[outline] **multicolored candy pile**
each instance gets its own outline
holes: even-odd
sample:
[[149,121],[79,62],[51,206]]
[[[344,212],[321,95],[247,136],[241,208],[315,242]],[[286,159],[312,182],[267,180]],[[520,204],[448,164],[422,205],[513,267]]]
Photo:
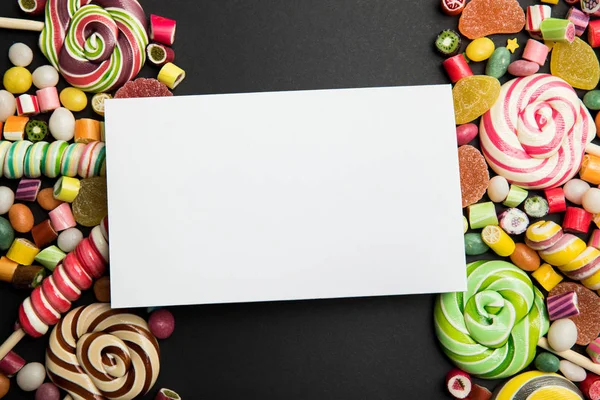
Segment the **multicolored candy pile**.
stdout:
[[[459,28],[441,31],[435,41],[436,50],[445,58],[442,64],[452,82],[463,202],[465,253],[471,262],[467,266],[468,292],[442,294],[437,299],[434,309],[435,332],[444,353],[457,366],[446,377],[448,392],[457,399],[600,399],[600,206],[600,147],[594,143],[600,124],[600,93],[596,88],[600,80],[600,65],[594,48],[600,47],[600,3],[595,1],[549,0],[523,8],[516,0],[442,0],[441,8]],[[525,30],[528,37],[521,50],[515,36]],[[474,383],[475,377],[491,390],[486,390]],[[503,378],[504,382],[484,381]]]
[[[160,353],[157,339],[169,338],[174,330],[174,317],[166,308],[152,312],[147,321],[136,315],[109,309],[110,291],[104,123],[104,101],[114,98],[172,96],[172,91],[185,77],[185,72],[174,64],[175,20],[154,15],[148,18],[137,0],[108,0],[101,2],[62,0],[19,1],[18,5],[25,14],[46,16],[38,45],[50,64],[29,71],[35,51],[21,42],[10,46],[8,57],[13,66],[3,73],[0,94],[0,175],[7,185],[0,188],[0,280],[30,294],[13,314],[18,321],[13,334],[0,347],[0,399],[9,392],[13,375],[20,390],[36,392],[35,398],[53,400],[61,398],[61,389],[72,399],[108,398],[132,399],[152,390],[160,371]],[[51,330],[45,363],[27,362],[13,350],[22,336],[41,337]],[[92,288],[98,303],[69,310],[85,290]],[[156,79],[136,78],[147,59],[159,68]],[[156,393],[156,399],[180,399],[174,391],[162,389]],[[96,118],[79,117],[91,107]],[[90,99],[86,91],[95,93]]]

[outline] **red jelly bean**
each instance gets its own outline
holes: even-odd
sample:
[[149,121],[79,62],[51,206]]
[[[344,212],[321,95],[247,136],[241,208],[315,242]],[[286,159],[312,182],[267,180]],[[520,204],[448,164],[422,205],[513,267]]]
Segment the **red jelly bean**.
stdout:
[[148,322],[151,333],[155,336],[160,339],[165,339],[171,336],[174,330],[175,326],[175,322],[174,317],[171,312],[165,309],[162,309],[155,311],[151,314]]

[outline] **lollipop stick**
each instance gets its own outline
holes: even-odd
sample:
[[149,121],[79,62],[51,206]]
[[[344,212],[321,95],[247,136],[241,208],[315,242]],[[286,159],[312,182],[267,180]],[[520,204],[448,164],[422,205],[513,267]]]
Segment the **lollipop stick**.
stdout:
[[2,360],[18,343],[25,335],[25,333],[22,329],[18,329],[12,333],[9,337],[0,347],[0,360]]
[[44,22],[29,20],[0,17],[0,28],[19,30],[37,31],[38,33],[44,29]]
[[600,157],[600,146],[597,145],[593,143],[591,143],[587,145],[585,149],[586,153],[599,157]]
[[569,350],[561,352],[556,352],[550,347],[546,338],[541,338],[538,342],[538,346],[548,351],[553,353],[566,360],[570,361],[575,364],[587,370],[600,375],[600,364],[596,364],[587,357],[572,350]]

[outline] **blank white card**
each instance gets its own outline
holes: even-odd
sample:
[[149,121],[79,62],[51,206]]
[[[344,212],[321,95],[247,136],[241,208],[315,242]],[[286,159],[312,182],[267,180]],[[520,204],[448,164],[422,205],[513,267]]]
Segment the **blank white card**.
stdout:
[[215,95],[109,100],[105,105],[112,307],[132,307],[350,297],[442,292],[467,290],[462,224],[461,198],[452,95],[450,85]]

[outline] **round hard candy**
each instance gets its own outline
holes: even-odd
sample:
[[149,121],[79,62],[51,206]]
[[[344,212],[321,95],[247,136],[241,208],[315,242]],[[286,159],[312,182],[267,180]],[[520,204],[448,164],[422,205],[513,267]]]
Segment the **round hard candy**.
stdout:
[[492,40],[486,37],[482,37],[474,40],[467,46],[466,51],[466,55],[471,61],[478,62],[486,60],[491,57],[495,49],[495,46]]
[[590,188],[583,196],[582,201],[582,205],[584,209],[590,213],[595,214],[600,213],[600,189],[596,188]]
[[38,194],[37,199],[38,204],[46,211],[51,211],[64,202],[54,199],[53,192],[53,188],[46,188],[41,190]]
[[506,74],[508,67],[510,63],[511,54],[509,50],[505,47],[499,47],[494,50],[491,56],[488,60],[486,67],[485,74],[499,79]]
[[536,357],[534,362],[537,369],[543,372],[556,372],[559,370],[559,366],[560,360],[554,355],[550,353],[546,352],[542,352]]
[[591,90],[584,95],[583,100],[584,104],[588,109],[593,110],[600,110],[600,90]]
[[460,146],[467,144],[477,136],[478,132],[478,125],[471,123],[461,125],[457,126],[456,130],[457,136],[457,144]]
[[17,384],[22,390],[28,392],[33,391],[37,389],[41,386],[45,379],[46,375],[46,371],[44,365],[38,362],[33,362],[25,365],[18,373],[16,378]]
[[75,119],[73,114],[67,109],[62,107],[58,107],[52,114],[49,120],[48,126],[51,134],[56,140],[62,140],[67,141],[71,140],[74,136],[75,128]]
[[60,400],[60,392],[57,386],[52,383],[48,382],[41,385],[36,391],[35,400]]
[[85,93],[81,90],[73,87],[69,87],[62,90],[60,94],[60,101],[63,106],[69,110],[74,112],[78,112],[83,110],[87,105],[87,97]]
[[569,292],[575,292],[577,296],[578,305],[580,312],[578,316],[568,318],[574,322],[577,327],[577,340],[576,344],[584,346],[588,345],[591,341],[598,337],[600,333],[600,297],[594,292],[578,283],[570,282],[564,282],[559,284],[549,292],[548,297],[558,295]]
[[14,203],[14,198],[15,196],[13,190],[5,186],[0,186],[0,215],[6,214],[10,209]]
[[497,175],[490,180],[489,185],[487,191],[488,196],[492,202],[499,203],[503,202],[507,197],[510,189],[508,181],[504,177]]
[[110,302],[110,277],[105,276],[95,281],[93,288],[94,294],[98,302],[106,302],[104,303]]
[[26,69],[22,67],[13,67],[5,72],[3,79],[4,88],[13,94],[21,94],[27,92],[30,88],[32,84],[32,77],[30,72]]
[[39,89],[56,86],[59,80],[59,75],[56,69],[49,65],[39,66],[33,73],[32,76],[33,84]]
[[79,229],[75,228],[69,228],[60,233],[57,239],[57,245],[63,252],[68,253],[74,250],[79,243],[83,238],[83,234]]
[[549,345],[554,350],[558,352],[569,350],[577,341],[577,328],[574,322],[569,319],[560,319],[553,322],[550,327],[547,336]]
[[15,231],[21,233],[25,233],[30,232],[34,225],[34,217],[32,212],[26,205],[18,203],[13,205],[10,209],[8,214],[10,222]]
[[559,364],[559,369],[562,374],[569,380],[573,382],[580,382],[585,379],[587,374],[585,370],[581,367],[567,360],[561,360]]
[[171,312],[165,309],[159,309],[151,314],[148,322],[151,333],[155,336],[160,339],[165,339],[171,336],[174,330],[175,326],[175,322],[174,317]]
[[0,122],[5,122],[8,117],[15,115],[16,111],[16,100],[13,94],[5,90],[0,90]]
[[513,62],[508,66],[508,73],[514,76],[520,77],[529,76],[537,73],[540,67],[537,63],[529,61],[523,60],[517,60]]
[[582,180],[578,179],[571,179],[564,185],[563,189],[565,197],[567,200],[577,205],[581,205],[583,198],[584,194],[590,189],[590,185],[586,182]]
[[15,236],[15,232],[10,223],[6,218],[0,217],[0,250],[4,251],[8,249],[11,245],[14,240]]
[[8,55],[10,62],[14,65],[18,67],[26,67],[30,65],[33,59],[33,52],[31,48],[23,43],[14,43],[9,49]]

